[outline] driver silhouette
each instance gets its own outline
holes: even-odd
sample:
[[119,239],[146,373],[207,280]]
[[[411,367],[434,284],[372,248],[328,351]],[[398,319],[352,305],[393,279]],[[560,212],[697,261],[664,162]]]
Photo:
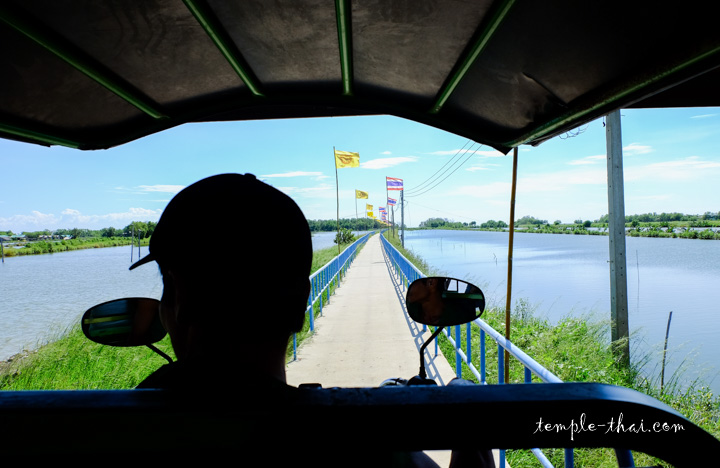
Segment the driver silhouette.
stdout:
[[302,328],[310,288],[309,279],[312,257],[311,237],[307,221],[297,204],[287,195],[247,174],[221,174],[198,181],[179,192],[169,203],[162,214],[150,241],[149,254],[129,268],[134,268],[153,261],[157,262],[163,279],[160,318],[170,337],[177,360],[160,368],[139,384],[138,388],[196,389],[202,387],[228,387],[251,384],[256,388],[285,386],[286,353],[290,337]]
[[[193,398],[222,398],[220,391],[232,390],[227,401],[242,405],[259,398],[276,402],[295,389],[286,384],[285,372],[286,354],[290,337],[302,328],[310,287],[309,278],[312,259],[312,244],[308,224],[298,205],[288,196],[248,174],[222,174],[203,179],[183,189],[169,203],[162,214],[150,241],[148,255],[132,265],[131,270],[154,260],[159,266],[163,281],[163,293],[160,304],[160,320],[169,334],[177,360],[163,366],[141,382],[136,388],[158,388],[189,392]],[[395,462],[407,466],[438,466],[423,452],[395,453]],[[453,453],[452,466],[495,466],[474,452]],[[322,459],[313,460],[323,466],[337,463],[354,465],[345,454],[325,449]],[[267,463],[267,452],[244,455],[259,463]],[[199,231],[209,241],[201,243],[194,237]],[[295,454],[274,454],[273,457],[287,457],[293,462]]]

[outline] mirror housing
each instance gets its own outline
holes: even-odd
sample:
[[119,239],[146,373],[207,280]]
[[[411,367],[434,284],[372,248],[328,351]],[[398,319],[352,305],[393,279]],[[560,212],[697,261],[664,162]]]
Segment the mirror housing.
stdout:
[[113,300],[95,306],[87,310],[82,317],[81,325],[84,335],[90,340],[100,344],[118,347],[128,347],[150,345],[163,339],[167,333],[160,320],[159,311],[160,301],[150,298],[140,298],[136,297]]
[[481,315],[485,307],[485,297],[481,290],[476,286],[461,280],[445,277],[428,277],[415,280],[408,288],[406,298],[407,311],[413,320],[422,324],[439,326],[443,327],[463,324],[474,320]]

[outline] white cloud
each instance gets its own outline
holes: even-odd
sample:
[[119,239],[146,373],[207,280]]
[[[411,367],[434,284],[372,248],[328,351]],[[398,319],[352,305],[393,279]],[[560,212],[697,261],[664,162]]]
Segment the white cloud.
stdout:
[[568,162],[569,165],[588,165],[597,164],[601,161],[606,161],[606,155],[593,155],[595,156],[590,156],[576,160]]
[[627,155],[646,154],[654,151],[652,147],[645,145],[641,145],[637,143],[632,143],[628,145],[623,147],[623,155]]
[[454,150],[444,150],[427,153],[425,154],[436,155],[450,155],[461,154],[465,155],[470,154],[468,153],[486,157],[504,157],[504,154],[496,150],[485,150],[481,151],[477,150],[474,151],[470,149],[456,149]]
[[698,180],[710,176],[710,171],[715,175],[720,168],[720,161],[716,161],[704,160],[696,156],[692,156],[684,159],[660,162],[636,167],[625,168],[625,178],[628,180],[637,180],[648,179],[656,181],[663,180],[669,181],[688,180]]
[[484,185],[471,185],[461,186],[456,188],[449,193],[452,195],[460,195],[481,198],[487,198],[506,197],[510,194],[511,188],[511,184],[507,182],[496,182]]
[[62,211],[62,217],[58,222],[58,227],[87,227],[94,229],[111,226],[120,227],[120,224],[127,224],[133,221],[157,221],[162,213],[161,209],[151,210],[153,209],[137,208],[131,207],[128,211],[124,212],[102,214],[98,215],[86,215],[77,210],[71,209],[66,209]]
[[382,169],[396,166],[400,164],[417,161],[417,157],[411,156],[403,157],[380,158],[360,163],[360,167],[366,169]]
[[690,118],[695,119],[700,119],[716,117],[719,114],[702,114],[700,115],[693,116]]
[[302,177],[306,176],[313,177],[323,176],[322,172],[293,171],[292,171],[291,172],[271,174],[262,175],[261,177],[270,178],[281,178],[298,177]]
[[47,214],[37,211],[33,211],[28,215],[14,215],[9,217],[3,218],[0,217],[0,225],[1,225],[15,232],[32,231],[47,229],[54,229],[59,218],[52,214]]
[[385,152],[381,152],[380,154],[387,155],[389,155],[393,153],[390,151],[383,151]]
[[122,227],[133,221],[157,221],[162,211],[161,209],[153,210],[142,208],[130,208],[125,212],[111,213],[95,215],[86,215],[75,209],[67,208],[62,211],[60,216],[33,211],[28,215],[14,215],[7,218],[0,218],[0,225],[6,226],[16,232],[41,230],[48,229],[53,230],[61,228],[79,228],[98,229],[106,227]]
[[335,187],[328,184],[324,184],[314,187],[290,187],[292,186],[274,187],[291,197],[296,196],[300,196],[308,198],[335,198],[336,194]]
[[186,186],[180,185],[141,185],[137,188],[144,192],[155,192],[170,193],[175,194],[182,190]]

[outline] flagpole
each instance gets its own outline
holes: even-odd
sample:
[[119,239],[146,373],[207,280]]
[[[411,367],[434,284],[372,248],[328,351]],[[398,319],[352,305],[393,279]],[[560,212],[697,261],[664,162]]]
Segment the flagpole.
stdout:
[[341,252],[340,247],[340,239],[339,216],[339,187],[337,165],[337,160],[335,151],[335,147],[333,147],[333,159],[335,164],[336,182],[336,195],[337,217],[337,234],[338,256]]
[[[387,185],[387,175],[386,177],[386,207],[387,205],[387,201],[389,197],[389,195]],[[391,235],[392,233],[392,225],[391,227]]]

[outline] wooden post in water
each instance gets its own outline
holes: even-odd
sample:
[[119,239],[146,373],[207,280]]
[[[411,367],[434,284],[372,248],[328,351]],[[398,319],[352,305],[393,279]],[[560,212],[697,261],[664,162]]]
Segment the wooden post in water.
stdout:
[[2,261],[3,264],[4,262],[4,248],[2,239],[0,239],[0,257]]
[[131,228],[131,263],[133,263],[134,244],[134,228],[135,227]]
[[[510,340],[511,330],[511,301],[512,279],[512,264],[513,254],[514,232],[515,203],[516,193],[517,168],[518,156],[518,149],[516,146],[513,151],[513,166],[511,192],[510,215],[509,231],[508,252],[507,292],[506,295],[505,338]],[[506,349],[504,355],[504,369],[505,383],[509,383],[509,366],[510,354]]]
[[629,364],[630,358],[626,265],[624,194],[621,125],[620,110],[608,114],[606,124],[607,166],[608,177],[609,235],[609,250],[611,298],[611,338],[615,352],[623,363]]
[[663,355],[661,371],[661,394],[664,389],[664,380],[665,368],[666,358],[667,346],[669,334],[670,325],[671,325],[672,312],[670,310],[667,324],[665,340],[664,345]]

